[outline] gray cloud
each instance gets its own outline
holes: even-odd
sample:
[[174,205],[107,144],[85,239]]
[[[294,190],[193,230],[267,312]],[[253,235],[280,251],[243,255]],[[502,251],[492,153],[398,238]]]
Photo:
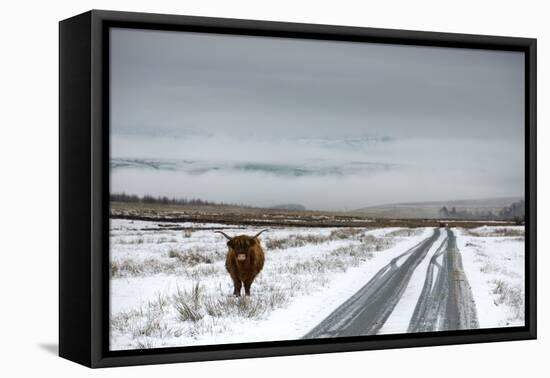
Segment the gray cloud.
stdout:
[[[289,192],[242,190],[242,183],[257,180],[256,173],[239,177],[241,189],[235,188],[232,194],[215,192],[222,182],[227,189],[236,177],[224,174],[168,179],[146,185],[149,192],[267,205],[282,202],[307,202],[311,208],[361,207],[372,202],[396,202],[426,199],[451,199],[523,194],[523,140],[524,100],[523,53],[511,52],[318,41],[173,32],[114,29],[111,38],[111,105],[112,157],[139,158],[221,160],[300,163],[309,159],[320,159],[330,165],[340,162],[361,161],[395,164],[408,168],[367,175],[352,175],[344,180],[355,187],[354,194],[338,185],[342,178],[330,177],[289,180],[270,176],[265,182],[288,188]],[[144,191],[140,174],[114,171],[113,190]],[[316,185],[323,185],[335,192],[315,190]],[[375,176],[378,193],[374,196],[373,181]],[[413,178],[423,176],[422,184]]]

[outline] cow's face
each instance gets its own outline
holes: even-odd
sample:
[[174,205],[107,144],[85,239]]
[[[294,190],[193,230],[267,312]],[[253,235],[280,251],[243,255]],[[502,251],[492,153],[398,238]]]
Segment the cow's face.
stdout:
[[243,235],[237,236],[229,240],[226,244],[231,248],[232,248],[236,255],[238,261],[245,261],[249,259],[252,248],[256,245],[257,241],[255,238]]

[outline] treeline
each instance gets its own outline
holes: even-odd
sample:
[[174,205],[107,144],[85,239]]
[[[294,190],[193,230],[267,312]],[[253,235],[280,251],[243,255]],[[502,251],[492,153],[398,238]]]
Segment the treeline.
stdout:
[[448,219],[472,219],[495,220],[513,220],[517,223],[523,223],[525,219],[525,204],[524,200],[512,203],[510,206],[506,206],[499,210],[494,212],[490,210],[485,211],[481,210],[472,211],[468,210],[457,210],[456,207],[448,208],[444,205],[439,211],[439,216]]
[[524,220],[525,216],[525,204],[524,200],[520,200],[520,201],[512,203],[510,206],[503,208],[499,214],[499,216],[500,216],[506,219],[514,219],[519,218]]
[[110,193],[110,202],[117,202],[134,203],[155,204],[177,205],[198,206],[214,206],[237,207],[250,207],[250,206],[235,204],[220,202],[209,201],[196,198],[189,199],[185,198],[176,198],[164,196],[157,196],[147,195],[141,196],[133,194],[119,193]]

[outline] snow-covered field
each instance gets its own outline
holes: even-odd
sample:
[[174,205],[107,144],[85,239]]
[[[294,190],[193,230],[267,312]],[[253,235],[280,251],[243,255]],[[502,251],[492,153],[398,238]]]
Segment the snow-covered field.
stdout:
[[261,236],[266,256],[266,264],[252,286],[252,295],[248,297],[232,298],[232,283],[224,266],[226,239],[212,230],[222,227],[227,234],[256,233],[256,229],[239,229],[217,224],[171,224],[183,228],[192,226],[194,230],[170,230],[152,222],[111,220],[111,350],[122,349],[295,339],[301,337],[362,286],[392,258],[418,243],[430,233],[430,229],[413,230],[393,228],[378,229],[350,228],[272,228]]
[[470,230],[457,229],[457,245],[462,255],[464,270],[473,289],[473,294],[476,304],[480,328],[491,328],[524,325],[525,305],[525,253],[524,226],[487,227],[485,226]]
[[[110,233],[111,251],[111,325],[110,350],[299,339],[357,291],[383,267],[393,259],[431,235],[434,229],[372,228],[320,228],[272,227],[260,237],[266,256],[266,264],[252,286],[252,296],[238,298],[231,296],[233,289],[231,280],[224,266],[226,249],[226,238],[212,231],[221,229],[230,235],[255,234],[259,228],[213,224],[148,222],[112,219]],[[457,241],[464,258],[464,267],[480,307],[481,327],[506,326],[514,319],[515,302],[502,293],[523,289],[518,286],[523,276],[523,245],[518,236],[489,236],[490,230],[479,228],[472,231],[458,230]],[[427,258],[435,253],[435,248],[417,269],[396,310],[403,309],[390,317],[388,333],[405,329],[424,281]],[[488,308],[497,308],[503,316],[481,314]]]

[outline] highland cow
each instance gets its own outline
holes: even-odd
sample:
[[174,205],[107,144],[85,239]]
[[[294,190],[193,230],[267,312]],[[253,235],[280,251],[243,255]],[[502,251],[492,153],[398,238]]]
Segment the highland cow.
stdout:
[[250,288],[254,280],[263,267],[265,258],[264,253],[259,241],[258,236],[263,232],[268,230],[262,230],[254,236],[241,235],[232,237],[220,231],[215,231],[225,236],[228,240],[227,244],[228,250],[225,266],[230,275],[234,285],[234,290],[233,295],[240,296],[242,286],[244,285],[246,296],[250,295]]

